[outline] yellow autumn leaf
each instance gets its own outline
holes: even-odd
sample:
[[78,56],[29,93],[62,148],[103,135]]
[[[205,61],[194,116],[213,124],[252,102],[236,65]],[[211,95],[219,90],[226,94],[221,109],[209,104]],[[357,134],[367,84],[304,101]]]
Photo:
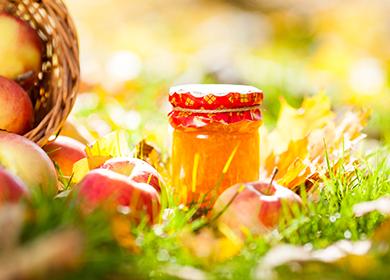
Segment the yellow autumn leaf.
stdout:
[[370,115],[369,111],[363,110],[359,110],[355,111],[349,111],[335,118],[330,122],[329,122],[325,128],[315,130],[310,134],[309,143],[309,152],[311,161],[319,160],[321,163],[324,159],[324,153],[325,148],[331,161],[340,158],[340,153],[347,151],[355,144],[365,137],[362,131],[366,125]]
[[311,174],[312,176],[312,172],[310,168],[302,159],[298,158],[296,158],[291,164],[283,176],[283,177],[277,180],[278,183],[288,188],[293,189],[298,186],[304,183]]
[[357,277],[362,277],[367,276],[375,269],[379,266],[379,265],[378,261],[374,255],[370,254],[358,255],[354,254],[350,254],[340,258],[337,262],[336,260],[336,265],[345,270],[348,270],[351,274],[356,276]]
[[99,167],[105,162],[111,158],[116,157],[128,156],[132,153],[128,143],[127,138],[126,131],[121,130],[110,133],[99,139],[92,144],[87,146],[86,151],[87,157],[76,162],[73,167],[73,173],[72,182],[76,183],[82,180],[83,177],[91,170]]
[[364,136],[362,131],[368,121],[369,111],[348,111],[338,116],[330,110],[329,98],[322,94],[303,100],[301,108],[295,109],[282,100],[281,112],[275,128],[270,133],[265,129],[261,130],[262,143],[261,150],[261,161],[262,177],[269,178],[277,166],[279,172],[276,177],[278,183],[291,189],[308,182],[312,185],[314,180],[319,180],[321,176],[328,174],[328,166],[325,159],[327,154],[332,169],[336,169],[343,165],[345,169],[352,169],[356,159],[350,154],[353,148]]
[[183,246],[192,254],[203,260],[205,263],[216,262],[222,262],[227,260],[237,255],[241,250],[243,246],[243,241],[239,237],[235,237],[233,233],[226,234],[226,230],[219,230],[222,234],[217,234],[209,228],[204,228],[198,233],[189,232],[185,232],[180,236],[180,240]]
[[111,222],[111,227],[113,235],[121,247],[129,250],[135,253],[139,253],[140,249],[137,244],[135,238],[132,233],[131,230],[131,225],[130,220],[129,218],[125,216],[120,214],[117,214],[112,217]]
[[135,150],[135,157],[143,160],[147,162],[155,168],[158,169],[158,167],[161,162],[161,154],[159,150],[156,147],[149,143],[144,139],[136,145]]
[[72,183],[76,183],[80,182],[89,171],[90,171],[88,159],[87,158],[83,158],[75,163],[73,166],[73,170]]
[[[330,98],[323,93],[322,93],[306,99],[305,99],[300,108],[296,109],[289,105],[286,100],[282,98],[280,99],[281,105],[280,113],[278,119],[275,129],[268,134],[269,143],[272,143],[271,147],[271,151],[279,153],[286,151],[290,142],[304,138],[312,131],[315,129],[322,128],[334,117],[334,113],[331,111]],[[270,154],[266,150],[265,155]]]
[[131,150],[129,146],[127,137],[126,132],[122,130],[118,130],[104,136],[91,145],[87,146],[86,151],[87,156],[90,168],[91,169],[97,168],[110,158],[128,156],[131,154]]
[[311,165],[308,159],[309,156],[308,151],[308,137],[298,140],[289,142],[287,150],[280,154],[271,153],[267,159],[266,158],[264,169],[262,173],[268,177],[270,176],[275,168],[278,168],[278,172],[275,178],[278,182],[280,184],[291,189],[305,182],[305,181],[310,174],[312,174]]
[[119,130],[114,132],[110,133],[99,139],[91,145],[86,148],[87,158],[99,157],[116,157],[127,156],[131,154],[131,150],[129,146],[126,132],[123,130]]
[[241,251],[242,247],[242,243],[237,243],[226,237],[222,237],[217,239],[215,244],[214,244],[212,257],[213,261],[218,262],[222,262],[227,260],[235,256]]

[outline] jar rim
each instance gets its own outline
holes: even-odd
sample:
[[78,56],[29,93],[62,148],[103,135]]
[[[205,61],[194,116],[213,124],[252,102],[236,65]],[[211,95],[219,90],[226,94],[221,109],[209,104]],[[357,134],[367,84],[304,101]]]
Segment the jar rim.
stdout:
[[171,87],[169,91],[169,95],[171,96],[175,94],[189,94],[197,98],[201,98],[209,95],[220,96],[224,96],[232,93],[236,93],[242,95],[257,93],[263,94],[263,91],[253,86],[246,85],[230,84],[182,84],[184,85],[179,85]]

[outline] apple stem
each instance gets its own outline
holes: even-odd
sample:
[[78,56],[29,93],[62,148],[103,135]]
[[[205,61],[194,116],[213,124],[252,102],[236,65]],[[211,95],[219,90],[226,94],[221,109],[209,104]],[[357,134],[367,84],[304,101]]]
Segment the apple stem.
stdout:
[[268,191],[270,191],[272,187],[273,182],[276,177],[277,173],[278,175],[279,170],[276,166],[273,171],[273,172],[270,183],[269,184]]
[[34,74],[34,72],[30,70],[31,71],[24,72],[26,73],[21,74],[16,78],[16,82],[21,83],[22,83],[27,80],[31,78]]

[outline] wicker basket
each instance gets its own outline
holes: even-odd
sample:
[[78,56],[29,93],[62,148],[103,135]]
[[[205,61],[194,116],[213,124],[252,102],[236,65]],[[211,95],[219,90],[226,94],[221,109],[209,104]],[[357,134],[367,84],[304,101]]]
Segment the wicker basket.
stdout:
[[0,10],[10,13],[27,22],[37,31],[45,46],[45,51],[42,60],[42,64],[41,71],[38,75],[38,81],[29,93],[33,103],[35,111],[35,120],[34,128],[26,134],[24,136],[35,142],[41,146],[45,145],[49,137],[57,133],[65,121],[73,106],[76,96],[78,88],[80,74],[78,41],[75,27],[64,4],[59,0],[0,0]]

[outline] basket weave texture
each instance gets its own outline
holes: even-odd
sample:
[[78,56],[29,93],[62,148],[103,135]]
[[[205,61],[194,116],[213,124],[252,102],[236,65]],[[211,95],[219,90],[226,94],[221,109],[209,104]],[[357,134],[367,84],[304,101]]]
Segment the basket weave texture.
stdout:
[[41,146],[46,144],[50,136],[57,134],[65,121],[71,110],[76,98],[80,77],[79,54],[78,38],[74,24],[69,14],[67,9],[61,0],[0,0],[0,11],[4,11],[17,17],[29,23],[37,32],[45,46],[45,50],[42,59],[41,71],[38,75],[38,81],[29,93],[33,103],[35,114],[35,121],[34,128],[23,136],[27,137]]

